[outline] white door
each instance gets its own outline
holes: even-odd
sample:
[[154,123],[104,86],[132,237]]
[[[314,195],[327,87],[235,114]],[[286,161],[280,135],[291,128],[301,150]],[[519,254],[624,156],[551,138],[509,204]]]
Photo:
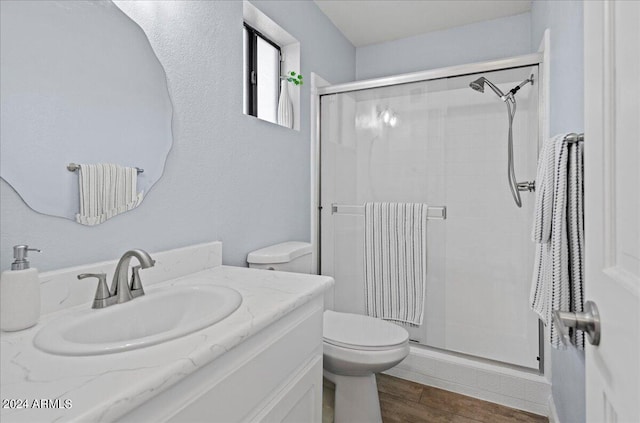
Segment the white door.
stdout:
[[599,346],[586,345],[586,405],[587,421],[597,423],[640,423],[640,111],[640,1],[618,1],[588,1],[584,2],[585,48],[585,156],[586,299],[595,302],[599,309],[601,321],[601,338]]

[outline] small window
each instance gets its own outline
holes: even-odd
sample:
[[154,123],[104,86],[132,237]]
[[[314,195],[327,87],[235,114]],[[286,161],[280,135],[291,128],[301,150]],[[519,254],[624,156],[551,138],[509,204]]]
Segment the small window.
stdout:
[[300,131],[300,101],[301,87],[294,84],[285,84],[286,90],[281,90],[282,82],[282,76],[291,72],[298,72],[300,68],[300,42],[248,0],[243,0],[243,67],[242,72],[243,78],[243,111],[245,115],[251,115],[259,119],[278,124],[278,103],[283,103],[283,110],[291,113],[283,113],[280,125]]
[[244,113],[272,122],[277,124],[277,110],[280,91],[280,75],[281,51],[279,46],[252,27],[245,23],[243,36],[244,42]]

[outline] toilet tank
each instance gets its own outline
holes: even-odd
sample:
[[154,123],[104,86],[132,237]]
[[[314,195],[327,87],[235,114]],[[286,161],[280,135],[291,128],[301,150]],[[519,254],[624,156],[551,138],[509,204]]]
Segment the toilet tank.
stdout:
[[312,272],[312,253],[311,244],[307,242],[290,241],[270,246],[248,253],[247,260],[250,268],[282,271],[308,274]]

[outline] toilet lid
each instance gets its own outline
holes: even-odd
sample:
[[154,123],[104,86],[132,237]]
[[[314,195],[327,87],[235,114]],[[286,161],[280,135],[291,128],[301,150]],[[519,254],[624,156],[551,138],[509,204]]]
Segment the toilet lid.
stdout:
[[324,341],[334,345],[350,348],[375,349],[379,349],[387,348],[403,344],[408,341],[408,332],[403,328],[397,325],[373,317],[348,313],[341,313],[328,310],[324,312],[324,322],[323,335]]

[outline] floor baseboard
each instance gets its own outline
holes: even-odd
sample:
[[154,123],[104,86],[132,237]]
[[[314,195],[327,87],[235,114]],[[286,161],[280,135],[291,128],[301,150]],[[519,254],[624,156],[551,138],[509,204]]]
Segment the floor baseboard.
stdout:
[[550,395],[548,400],[549,414],[548,412],[549,423],[560,423],[560,420],[557,413],[557,409],[552,395]]

